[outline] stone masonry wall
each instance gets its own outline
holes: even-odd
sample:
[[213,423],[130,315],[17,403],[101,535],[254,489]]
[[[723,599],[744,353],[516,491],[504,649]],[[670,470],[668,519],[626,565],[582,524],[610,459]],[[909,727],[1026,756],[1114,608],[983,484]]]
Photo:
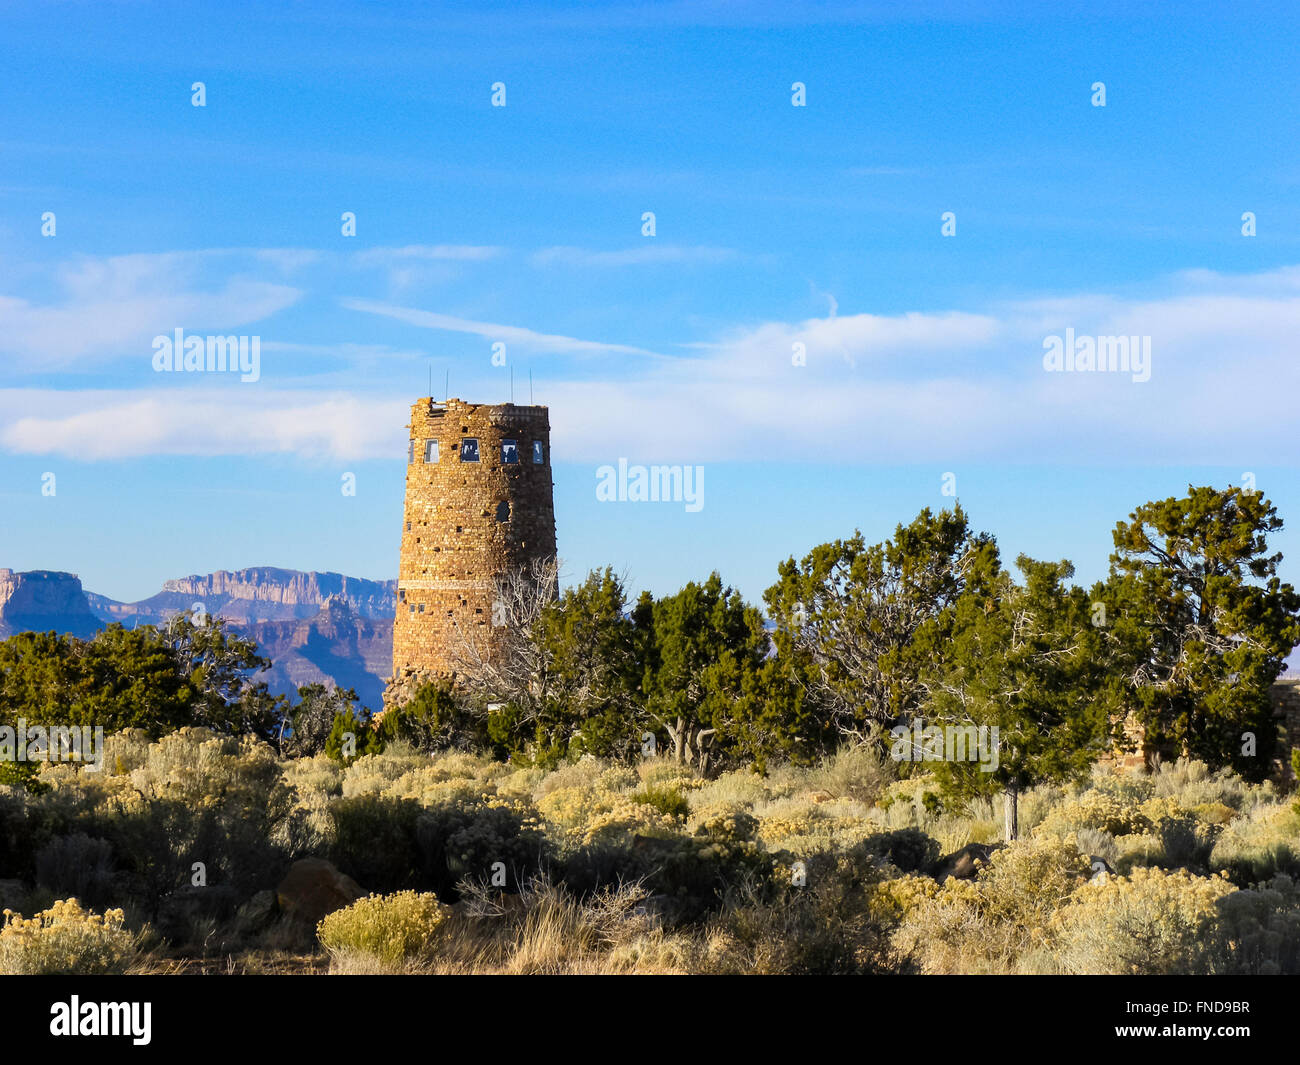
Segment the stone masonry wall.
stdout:
[[403,701],[420,679],[452,676],[457,627],[471,627],[490,644],[494,579],[512,569],[557,556],[548,414],[545,406],[478,405],[451,398],[440,404],[427,397],[412,406],[393,651],[393,675],[384,704]]
[[1292,750],[1300,747],[1300,679],[1289,678],[1275,683],[1270,694],[1274,708],[1275,718],[1279,721],[1283,739],[1279,746],[1279,755],[1274,773],[1275,779],[1287,782],[1294,782],[1295,778],[1290,759]]
[[[1288,678],[1277,681],[1271,688],[1270,699],[1273,706],[1273,716],[1278,726],[1278,744],[1269,776],[1276,781],[1284,784],[1295,783],[1295,775],[1291,765],[1291,751],[1300,746],[1300,678]],[[1144,742],[1144,730],[1131,717],[1125,727],[1125,734],[1135,749],[1128,751],[1116,751],[1102,759],[1125,769],[1140,771],[1150,766],[1153,753]]]

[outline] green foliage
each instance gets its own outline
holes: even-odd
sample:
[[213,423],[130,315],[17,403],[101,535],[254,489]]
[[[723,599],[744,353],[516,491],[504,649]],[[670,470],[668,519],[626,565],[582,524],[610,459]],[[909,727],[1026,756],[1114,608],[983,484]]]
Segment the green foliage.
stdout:
[[36,763],[4,760],[0,760],[0,785],[21,788],[34,795],[38,795],[49,790],[49,785],[40,781],[39,767]]
[[403,742],[418,750],[430,752],[452,749],[482,750],[487,748],[491,740],[487,715],[476,714],[466,701],[443,682],[429,682],[419,687],[410,700],[403,704],[389,708],[383,715],[377,734],[385,742]]
[[253,676],[271,666],[271,661],[259,655],[256,642],[233,631],[223,617],[206,617],[200,622],[188,614],[177,614],[157,628],[159,638],[177,664],[177,669],[196,694],[186,722],[224,733],[269,738],[284,711],[284,699],[270,696],[265,683],[254,683]]
[[269,736],[281,704],[250,678],[271,663],[257,655],[255,643],[230,632],[223,619],[215,618],[200,626],[180,614],[161,627],[109,625],[87,640],[51,633],[20,633],[0,643],[0,723],[14,724],[21,716],[30,724],[92,725],[111,731],[140,727],[154,737],[187,725],[201,725],[223,733]]
[[336,713],[330,733],[324,744],[324,753],[333,760],[342,764],[348,764],[365,755],[377,753],[383,750],[384,742],[370,722],[369,715],[364,709],[359,714],[350,706]]
[[1022,555],[1016,560],[1025,584],[1016,586],[1005,573],[988,596],[964,594],[955,605],[945,663],[928,677],[929,696],[923,705],[927,725],[986,728],[998,730],[996,760],[956,760],[950,751],[945,759],[927,763],[947,791],[965,797],[1006,792],[1013,795],[1035,784],[1080,778],[1106,748],[1110,734],[1108,717],[1099,694],[1104,684],[1106,660],[1100,636],[1091,621],[1090,601],[1082,590],[1063,586],[1074,570],[1069,562],[1039,562]]
[[840,735],[865,739],[869,725],[914,716],[922,701],[921,677],[942,659],[954,604],[962,595],[980,596],[996,578],[999,569],[996,543],[990,535],[972,533],[965,512],[959,506],[934,516],[927,507],[909,526],[898,525],[892,540],[869,546],[861,534],[817,546],[798,564],[792,557],[779,565],[779,581],[763,595],[776,628],[774,637],[778,659],[800,687],[819,704],[818,718]]
[[646,719],[637,693],[639,649],[645,637],[626,613],[626,591],[618,578],[608,566],[602,571],[591,571],[582,584],[567,591],[543,612],[535,637],[545,656],[548,695],[527,741],[542,749],[567,748],[572,755],[588,753],[601,757],[628,759],[638,753]]
[[[1293,775],[1295,779],[1300,780],[1300,744],[1297,744],[1291,755],[1291,762]],[[1295,803],[1295,807],[1298,813],[1300,813],[1300,796],[1298,796]]]
[[667,815],[683,819],[687,817],[690,811],[689,801],[675,788],[668,786],[658,786],[652,785],[643,788],[632,796],[634,802],[650,806]]
[[[325,751],[340,716],[351,716],[360,723],[356,709],[359,698],[355,690],[328,686],[320,683],[313,683],[298,687],[298,703],[290,709],[285,720],[290,729],[288,737],[281,737],[281,749],[292,755],[309,757]],[[342,732],[347,729],[340,729],[338,743],[341,748]],[[357,731],[358,742],[362,739]]]
[[758,610],[745,604],[738,592],[724,587],[716,571],[703,585],[690,582],[678,594],[652,602],[646,597],[638,607],[639,626],[646,635],[642,689],[648,714],[668,736],[675,760],[706,770],[715,759],[715,746],[725,760],[729,752],[726,742],[741,728],[737,717],[751,718],[762,714],[754,707],[764,699],[758,680],[769,644]]
[[1276,576],[1280,554],[1267,554],[1267,536],[1283,527],[1275,508],[1259,493],[1189,486],[1188,496],[1144,504],[1116,526],[1107,594],[1113,605],[1115,641],[1127,656],[1127,693],[1150,742],[1219,767],[1230,765],[1250,780],[1265,776],[1275,737],[1268,692],[1291,650],[1300,642],[1300,595]]

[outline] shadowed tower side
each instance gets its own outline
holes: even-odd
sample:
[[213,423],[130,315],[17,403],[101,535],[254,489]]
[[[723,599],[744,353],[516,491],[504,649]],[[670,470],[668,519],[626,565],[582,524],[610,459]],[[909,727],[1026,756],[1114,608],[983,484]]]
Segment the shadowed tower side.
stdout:
[[385,707],[406,700],[423,681],[454,676],[458,628],[472,639],[491,642],[494,581],[522,567],[556,559],[556,546],[548,410],[545,406],[480,405],[451,398],[440,404],[427,397],[412,406],[393,648],[393,675],[385,695]]

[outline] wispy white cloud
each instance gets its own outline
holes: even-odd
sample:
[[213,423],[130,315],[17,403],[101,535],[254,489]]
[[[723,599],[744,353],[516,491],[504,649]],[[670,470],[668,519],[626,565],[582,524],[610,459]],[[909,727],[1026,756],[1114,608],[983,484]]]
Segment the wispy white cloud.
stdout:
[[395,263],[408,262],[414,260],[437,261],[485,261],[497,258],[504,252],[503,248],[493,245],[460,245],[441,244],[437,245],[408,245],[397,247],[372,247],[354,253],[352,258],[355,263],[362,266],[376,266],[389,267]]
[[409,403],[401,399],[363,398],[342,394],[263,392],[235,384],[225,388],[189,388],[180,403],[175,390],[161,389],[147,392],[0,390],[0,444],[12,453],[54,455],[81,460],[107,460],[160,454],[186,456],[291,454],[310,459],[353,460],[402,456]]
[[597,354],[623,354],[663,358],[652,351],[634,346],[579,339],[560,335],[541,333],[528,328],[466,319],[434,312],[362,299],[349,298],[341,301],[343,308],[379,315],[419,327],[475,335],[494,341],[516,344],[525,351],[538,353]]
[[143,358],[150,357],[150,338],[180,327],[191,329],[232,329],[262,320],[296,303],[304,293],[295,287],[234,274],[216,282],[203,282],[204,271],[215,257],[231,254],[223,250],[98,257],[81,256],[60,265],[54,274],[59,296],[40,302],[16,296],[0,295],[0,351],[23,367],[63,368],[76,362],[120,355],[123,348],[138,348]]
[[688,246],[647,242],[645,244],[618,250],[597,250],[571,246],[556,246],[540,249],[531,256],[534,266],[543,267],[558,265],[597,268],[620,268],[629,266],[663,264],[716,264],[736,260],[739,254],[733,249],[707,246]]
[[[1294,340],[1300,333],[1300,270],[1289,268],[1246,278],[1188,273],[1153,282],[1145,293],[1085,293],[998,303],[977,311],[948,309],[891,315],[835,313],[801,320],[757,322],[693,344],[691,358],[612,358],[550,361],[536,398],[550,406],[556,460],[606,462],[623,455],[651,461],[804,461],[830,466],[841,463],[942,463],[945,470],[972,461],[1076,463],[1240,463],[1242,469],[1294,460],[1300,375]],[[344,344],[316,346],[341,360],[325,390],[275,390],[275,385],[211,387],[183,380],[184,404],[168,389],[116,393],[11,391],[0,393],[0,445],[9,451],[107,458],[149,454],[293,453],[306,456],[365,457],[399,454],[408,403],[398,376],[380,377],[385,361],[418,362],[422,353]],[[524,352],[606,356],[653,356],[643,348],[549,334],[370,300],[348,299],[344,307],[427,329],[471,334]],[[1119,373],[1048,373],[1043,368],[1044,339],[1071,329],[1078,335],[1151,337],[1151,375],[1145,383]],[[344,395],[348,380],[364,381],[371,398]],[[280,342],[275,351],[310,353],[314,346]]]

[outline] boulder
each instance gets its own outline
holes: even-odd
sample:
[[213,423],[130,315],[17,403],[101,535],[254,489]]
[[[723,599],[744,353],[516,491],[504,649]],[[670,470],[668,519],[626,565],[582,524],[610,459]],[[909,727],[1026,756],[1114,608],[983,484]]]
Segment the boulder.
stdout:
[[369,894],[351,878],[342,873],[329,861],[317,858],[306,858],[295,862],[277,888],[276,900],[280,908],[286,915],[314,926],[327,915]]

